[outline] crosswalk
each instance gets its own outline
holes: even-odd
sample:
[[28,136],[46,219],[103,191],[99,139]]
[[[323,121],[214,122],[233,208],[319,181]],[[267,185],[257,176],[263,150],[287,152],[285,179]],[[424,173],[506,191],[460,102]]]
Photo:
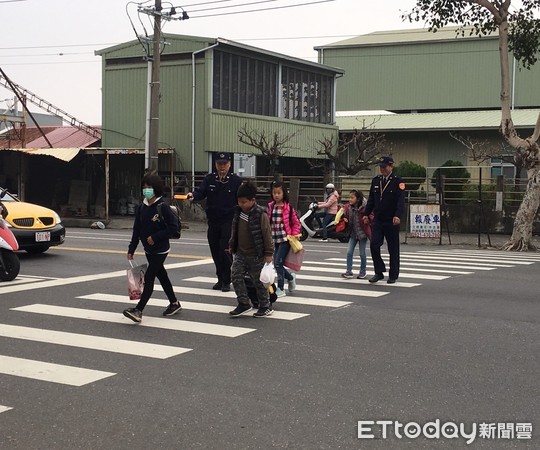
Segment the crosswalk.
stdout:
[[[144,341],[142,337],[135,340],[111,337],[115,334],[125,335],[126,327],[141,327],[178,335],[177,342],[190,343],[189,334],[207,336],[211,339],[219,338],[236,339],[266,327],[263,320],[231,319],[228,313],[235,305],[235,293],[217,291],[207,288],[216,280],[204,275],[176,279],[174,289],[181,300],[183,310],[181,314],[171,318],[157,317],[156,308],[165,308],[168,303],[159,284],[140,325],[135,325],[119,312],[130,303],[126,296],[115,293],[95,292],[76,296],[69,307],[33,302],[12,308],[8,311],[19,319],[26,317],[43,317],[50,329],[0,323],[0,338],[26,342],[39,358],[29,359],[8,355],[0,355],[0,374],[77,387],[103,381],[118,374],[113,367],[106,367],[105,370],[67,365],[48,360],[42,344],[117,354],[126,357],[149,358],[157,360],[179,357],[195,350],[194,346],[165,345]],[[306,260],[301,271],[297,275],[297,289],[295,293],[278,299],[274,314],[268,317],[273,322],[289,323],[298,320],[305,320],[326,310],[348,307],[356,301],[375,302],[382,300],[396,290],[419,288],[423,283],[431,283],[493,270],[528,266],[540,262],[540,255],[451,249],[403,252],[401,256],[401,273],[398,281],[393,286],[382,282],[372,285],[367,280],[373,273],[368,257],[368,273],[366,279],[345,279],[340,276],[345,266],[344,258],[329,257],[323,260]],[[111,330],[111,336],[80,333],[58,329],[65,322],[86,325],[80,329],[89,329],[100,323],[99,330]],[[14,283],[49,286],[54,280],[36,277],[19,277]],[[0,405],[0,414],[13,408]],[[355,257],[354,266],[359,268],[359,259]],[[67,284],[59,279],[59,285]]]

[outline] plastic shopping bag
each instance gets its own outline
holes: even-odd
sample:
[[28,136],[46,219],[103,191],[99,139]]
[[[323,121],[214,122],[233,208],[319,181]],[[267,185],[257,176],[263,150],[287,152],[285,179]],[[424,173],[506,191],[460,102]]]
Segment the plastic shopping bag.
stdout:
[[287,238],[289,242],[290,246],[291,249],[296,253],[304,248],[303,247],[303,246],[299,239],[294,236],[288,235],[287,234]]
[[140,300],[142,292],[144,288],[144,279],[147,268],[147,264],[144,264],[136,266],[133,265],[133,261],[129,260],[131,268],[127,270],[128,290],[129,300]]
[[261,270],[260,278],[259,278],[262,283],[266,286],[268,286],[275,282],[274,281],[276,276],[276,274],[273,263],[271,262],[269,263],[265,263],[265,264]]
[[301,268],[303,262],[305,249],[302,249],[295,253],[291,248],[288,253],[284,261],[284,266],[294,271],[299,271]]

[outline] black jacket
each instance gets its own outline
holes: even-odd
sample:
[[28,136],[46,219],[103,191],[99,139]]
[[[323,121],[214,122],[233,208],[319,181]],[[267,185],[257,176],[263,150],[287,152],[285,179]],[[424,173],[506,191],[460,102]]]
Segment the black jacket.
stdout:
[[[150,206],[145,201],[137,208],[133,228],[132,237],[128,249],[128,254],[133,254],[137,248],[139,240],[142,242],[145,252],[152,254],[167,253],[170,249],[169,237],[178,229],[177,217],[172,213],[169,205],[165,204],[161,197]],[[160,218],[157,206],[159,203],[164,203],[160,210],[164,218]],[[150,235],[154,241],[154,245],[150,246],[146,241]]]
[[193,195],[195,202],[207,198],[206,209],[206,213],[207,217],[210,222],[223,222],[232,221],[235,209],[237,205],[237,199],[236,194],[243,180],[237,175],[233,173],[229,173],[222,182],[217,173],[211,173],[206,175],[199,187],[195,188]]
[[369,216],[373,211],[375,220],[382,222],[392,222],[393,217],[401,217],[404,211],[404,193],[405,185],[402,178],[391,173],[386,184],[384,184],[382,175],[377,176],[372,179],[368,200],[364,214]]

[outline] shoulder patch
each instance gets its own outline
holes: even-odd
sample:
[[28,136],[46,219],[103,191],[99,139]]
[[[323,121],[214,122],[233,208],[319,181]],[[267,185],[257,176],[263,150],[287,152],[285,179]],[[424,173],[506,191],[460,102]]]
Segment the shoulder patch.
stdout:
[[399,185],[399,187],[401,190],[405,190],[405,183],[401,182]]

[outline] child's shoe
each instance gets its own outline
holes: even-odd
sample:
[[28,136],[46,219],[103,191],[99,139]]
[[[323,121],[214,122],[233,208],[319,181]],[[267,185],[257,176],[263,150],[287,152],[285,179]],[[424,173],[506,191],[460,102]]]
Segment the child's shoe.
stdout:
[[341,275],[344,278],[349,279],[353,278],[353,274],[352,271],[347,271]]
[[366,270],[360,270],[360,272],[358,276],[357,275],[357,279],[364,279],[366,276]]
[[288,280],[288,289],[289,293],[293,293],[296,288],[296,275],[295,273],[291,273],[292,279],[290,280]]
[[278,298],[286,296],[286,294],[283,290],[278,287],[277,289],[276,287],[276,295]]
[[265,307],[257,309],[257,313],[256,311],[253,316],[257,318],[265,317],[270,315],[273,313],[273,309],[270,307]]
[[228,313],[232,316],[236,317],[244,314],[252,310],[251,305],[247,304],[247,305],[242,304],[238,304],[236,308]]

